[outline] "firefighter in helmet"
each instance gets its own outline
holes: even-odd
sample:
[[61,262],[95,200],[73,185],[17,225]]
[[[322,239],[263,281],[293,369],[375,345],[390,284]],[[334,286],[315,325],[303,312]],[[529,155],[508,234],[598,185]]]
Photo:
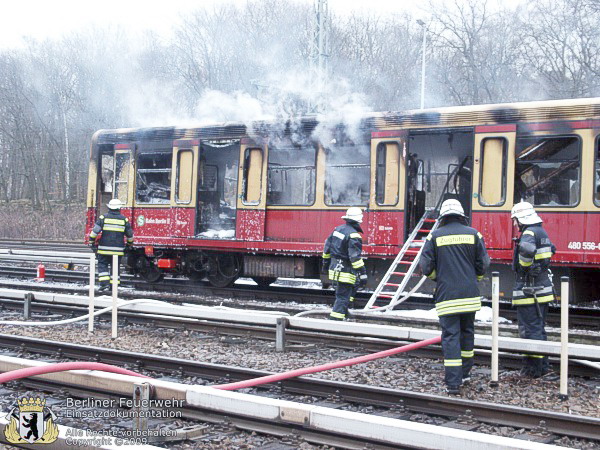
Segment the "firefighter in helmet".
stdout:
[[[549,267],[551,258],[556,251],[556,247],[552,243],[548,235],[542,226],[542,220],[530,203],[521,201],[512,208],[511,215],[515,225],[519,227],[521,234],[515,245],[513,260],[513,269],[516,275],[513,293],[512,303],[517,309],[517,316],[520,338],[527,339],[546,340],[545,323],[548,307],[548,303],[554,300],[553,289]],[[528,354],[525,358],[525,365],[521,371],[521,375],[538,378],[549,371],[549,365],[546,357],[542,355]]]
[[[98,264],[98,276],[101,292],[109,291],[111,283],[116,282],[111,278],[112,268],[112,259],[113,255],[123,256],[126,247],[131,247],[133,243],[133,231],[128,219],[119,212],[123,205],[119,199],[113,199],[107,204],[109,212],[99,217],[89,236],[89,241],[90,245],[97,254]],[[98,235],[101,235],[97,244],[96,242]],[[126,237],[126,244],[123,242]]]
[[439,220],[441,226],[427,236],[421,256],[420,265],[423,274],[437,283],[434,299],[442,331],[442,347],[444,359],[445,379],[448,393],[458,395],[463,382],[469,381],[474,355],[474,324],[476,311],[481,310],[481,297],[479,292],[478,283],[483,277],[489,266],[489,259],[482,235],[475,229],[467,226],[466,218],[461,203],[455,199],[447,199],[441,206]]
[[326,274],[333,283],[336,290],[336,299],[329,318],[333,320],[344,320],[347,316],[349,307],[359,287],[367,286],[367,274],[365,264],[361,257],[362,249],[361,224],[364,217],[361,209],[357,207],[350,207],[342,218],[346,221],[344,225],[337,226],[325,242],[323,253],[322,273]]

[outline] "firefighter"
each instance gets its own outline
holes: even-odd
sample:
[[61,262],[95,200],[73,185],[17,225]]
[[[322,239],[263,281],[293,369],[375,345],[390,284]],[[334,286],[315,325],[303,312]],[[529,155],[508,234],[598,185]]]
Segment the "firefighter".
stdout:
[[323,253],[322,273],[327,274],[335,287],[336,297],[334,305],[329,317],[332,320],[344,320],[348,314],[348,308],[354,300],[354,296],[359,288],[367,285],[367,274],[364,262],[361,256],[362,250],[361,225],[363,218],[362,210],[357,207],[350,207],[342,218],[346,223],[335,228],[325,242]]
[[[520,337],[526,339],[547,340],[545,329],[545,321],[549,304],[554,298],[549,266],[551,258],[556,251],[556,247],[552,243],[547,233],[542,227],[542,220],[530,203],[521,201],[512,208],[511,215],[515,226],[519,227],[521,234],[515,246],[513,258],[513,269],[515,273],[515,283],[513,293],[512,305],[517,308],[517,317]],[[528,354],[525,358],[525,363],[520,375],[537,378],[549,372],[549,365],[546,357],[542,355]]]
[[420,266],[423,273],[437,284],[434,296],[435,305],[442,331],[442,347],[444,359],[445,379],[448,393],[459,396],[462,383],[470,381],[470,371],[473,365],[474,351],[474,326],[475,314],[481,307],[481,299],[477,282],[482,279],[489,266],[489,259],[482,235],[475,229],[467,226],[464,211],[459,201],[455,199],[447,199],[441,206],[439,220],[441,225],[426,238],[420,261]]
[[[113,199],[107,204],[109,211],[106,215],[101,215],[96,222],[89,236],[89,243],[93,250],[97,253],[98,264],[99,292],[110,291],[110,284],[114,282],[111,277],[112,269],[112,259],[113,255],[123,256],[125,248],[131,247],[133,243],[133,231],[128,219],[120,213],[120,209],[123,205],[119,199]],[[101,234],[98,244],[96,241],[99,234]],[[124,237],[126,237],[126,246],[124,243]]]

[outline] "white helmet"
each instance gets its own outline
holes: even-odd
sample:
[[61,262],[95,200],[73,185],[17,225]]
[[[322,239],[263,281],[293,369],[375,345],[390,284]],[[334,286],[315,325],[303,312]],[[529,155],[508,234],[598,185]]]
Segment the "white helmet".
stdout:
[[363,219],[363,213],[360,207],[350,207],[344,216],[342,216],[342,219],[350,220],[354,221],[358,223],[362,223]]
[[111,199],[109,203],[107,205],[108,208],[112,210],[117,210],[124,206],[122,202],[118,199]]
[[461,204],[458,200],[454,199],[447,199],[442,203],[439,218],[449,215],[457,215],[465,217],[464,210]]
[[536,212],[532,205],[528,202],[520,202],[513,206],[511,213],[511,218],[518,220],[520,224],[525,225],[530,225],[539,223],[543,222],[541,218]]

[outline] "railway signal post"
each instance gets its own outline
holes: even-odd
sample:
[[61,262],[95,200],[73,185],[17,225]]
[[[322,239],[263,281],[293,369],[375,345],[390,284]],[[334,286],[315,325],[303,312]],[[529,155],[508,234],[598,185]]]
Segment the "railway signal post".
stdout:
[[499,372],[498,365],[499,367],[498,348],[499,326],[499,272],[492,272],[492,343],[491,366],[491,379],[490,386],[494,387],[498,386],[499,376]]
[[95,309],[94,305],[95,295],[95,252],[90,256],[89,269],[89,309],[88,328],[88,332],[94,332],[94,313]]
[[118,312],[117,305],[118,287],[119,275],[119,263],[117,255],[113,255],[112,270],[113,271],[112,276],[112,339],[116,339],[117,337],[118,316],[117,313]]
[[560,392],[559,397],[564,400],[568,399],[568,340],[569,336],[568,325],[569,299],[569,278],[565,276],[561,278],[561,343],[560,366]]

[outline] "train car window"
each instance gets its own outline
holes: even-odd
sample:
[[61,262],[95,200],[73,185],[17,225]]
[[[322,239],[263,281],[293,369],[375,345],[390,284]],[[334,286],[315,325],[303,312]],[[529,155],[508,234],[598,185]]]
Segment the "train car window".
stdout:
[[267,205],[299,205],[308,206],[313,204],[315,200],[316,154],[316,148],[312,146],[295,146],[290,143],[288,145],[278,146],[269,144]]
[[370,167],[370,147],[366,145],[356,145],[350,142],[339,144],[334,144],[326,149],[325,199],[326,205],[354,206],[367,206],[369,201]]
[[243,202],[246,204],[259,204],[261,195],[262,168],[263,164],[263,152],[261,148],[252,148],[250,149],[246,149],[244,159],[244,168],[243,172],[244,176],[243,185]]
[[192,150],[181,150],[178,152],[177,165],[177,178],[176,203],[189,204],[192,199],[192,192],[193,154]]
[[152,204],[170,204],[171,187],[172,152],[163,152],[141,153],[138,156],[137,167],[136,190],[136,199],[137,203]]
[[103,154],[101,158],[101,193],[112,193],[113,191],[114,162],[114,157],[111,155]]
[[503,138],[488,138],[483,140],[481,147],[481,157],[479,189],[479,203],[483,206],[503,206],[506,200],[507,153],[507,141]]
[[577,136],[530,136],[517,139],[514,202],[527,201],[536,206],[576,206],[579,202],[581,169],[580,171],[581,142]]
[[596,142],[595,166],[594,175],[594,202],[596,206],[600,206],[600,139],[597,139]]
[[376,163],[376,201],[378,205],[383,205],[392,206],[397,204],[399,197],[400,151],[398,143],[381,143],[377,146]]
[[128,185],[130,165],[130,152],[118,153],[115,156],[115,198],[118,198],[123,204],[127,204],[128,200]]

